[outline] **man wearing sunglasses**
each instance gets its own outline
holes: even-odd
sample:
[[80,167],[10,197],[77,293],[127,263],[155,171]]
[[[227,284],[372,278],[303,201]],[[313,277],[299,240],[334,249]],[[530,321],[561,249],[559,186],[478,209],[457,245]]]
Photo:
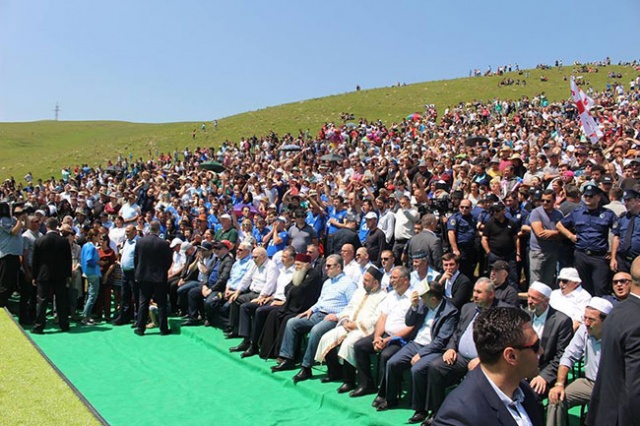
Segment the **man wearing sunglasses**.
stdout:
[[[556,227],[559,232],[575,244],[575,267],[580,273],[581,280],[585,288],[590,294],[601,297],[610,293],[610,263],[607,259],[608,252],[615,253],[619,242],[617,234],[618,224],[618,219],[612,211],[601,206],[602,191],[595,183],[587,183],[583,189],[583,205],[577,208],[557,223]],[[610,230],[615,235],[609,248],[609,234]]]
[[629,189],[624,192],[623,199],[627,212],[619,218],[619,227],[617,234],[619,238],[619,243],[614,253],[612,250],[612,257],[610,265],[612,270],[617,271],[626,272],[630,272],[631,263],[640,253],[640,192],[633,189]]
[[542,409],[530,387],[522,380],[535,376],[538,372],[538,357],[543,353],[540,341],[531,324],[529,316],[521,309],[510,307],[495,307],[487,310],[479,314],[474,323],[473,339],[480,361],[479,366],[469,372],[465,379],[447,398],[431,424],[436,425],[448,425],[453,424],[481,426],[488,426],[514,424],[539,426],[543,424],[543,414]]
[[582,321],[584,309],[591,299],[591,295],[581,286],[581,281],[580,276],[575,268],[562,268],[558,276],[558,289],[552,291],[549,302],[551,307],[563,313],[571,318],[573,322],[573,327],[574,331],[578,328]]
[[554,209],[555,193],[551,188],[543,192],[542,197],[542,206],[535,208],[531,213],[529,219],[531,228],[530,247],[530,276],[531,282],[538,281],[545,283],[552,283],[554,280],[560,245],[560,233],[556,229],[556,225],[563,217],[562,213],[558,210]]
[[604,299],[610,301],[614,307],[619,303],[627,299],[630,293],[631,289],[631,281],[632,283],[631,275],[627,272],[617,272],[614,276],[612,280],[613,294],[605,296]]

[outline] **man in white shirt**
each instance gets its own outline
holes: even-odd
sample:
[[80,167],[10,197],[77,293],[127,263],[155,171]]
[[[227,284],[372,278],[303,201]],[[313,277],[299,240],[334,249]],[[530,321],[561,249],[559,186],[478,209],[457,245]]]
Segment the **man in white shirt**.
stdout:
[[[351,392],[349,396],[356,397],[373,393],[377,391],[371,370],[371,355],[380,353],[378,369],[379,377],[383,377],[387,361],[397,352],[401,349],[401,342],[408,338],[414,327],[405,325],[406,314],[411,304],[410,281],[410,272],[405,266],[397,266],[392,269],[390,280],[393,290],[387,296],[380,306],[380,315],[376,323],[373,334],[359,340],[354,346],[359,385],[357,389]],[[351,387],[355,384],[355,369],[347,363],[343,363],[343,370],[344,382],[340,389]]]
[[254,303],[260,306],[266,303],[271,295],[275,292],[279,272],[275,262],[268,258],[266,250],[262,247],[258,247],[253,250],[252,255],[254,264],[243,278],[235,292],[229,299],[230,304],[229,323],[229,327],[233,329],[229,337],[235,337],[237,328],[239,324],[239,311],[241,306],[245,303]]
[[409,239],[414,236],[414,224],[420,220],[420,214],[416,208],[412,208],[410,198],[405,195],[400,197],[399,202],[399,208],[395,214],[395,226],[394,233],[395,241],[393,247],[393,252],[396,259],[399,260]]
[[573,326],[574,332],[581,325],[585,307],[591,299],[591,295],[587,291],[582,288],[580,276],[575,268],[563,268],[558,275],[559,289],[552,291],[550,298],[550,305],[555,309],[565,314],[571,318],[573,322]]
[[[268,315],[271,310],[277,309],[284,304],[286,300],[285,291],[286,286],[291,283],[295,268],[295,263],[297,259],[295,250],[292,246],[288,246],[281,253],[281,259],[282,265],[277,276],[276,287],[275,292],[266,298],[262,299],[260,304],[256,299],[249,302],[244,303],[240,306],[239,315],[238,335],[243,338],[243,342],[237,346],[230,348],[230,352],[243,352],[240,357],[244,358],[258,354],[258,348],[257,343],[263,330],[264,324]],[[305,261],[308,256],[304,255]]]

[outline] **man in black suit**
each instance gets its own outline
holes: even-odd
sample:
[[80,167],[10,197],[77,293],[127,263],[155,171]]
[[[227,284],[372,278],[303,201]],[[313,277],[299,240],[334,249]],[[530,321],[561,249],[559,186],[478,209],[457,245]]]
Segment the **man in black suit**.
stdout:
[[431,425],[512,426],[523,424],[530,424],[534,426],[541,426],[543,422],[542,408],[528,384],[522,380],[537,375],[538,367],[537,358],[542,352],[540,340],[534,331],[527,313],[517,308],[509,307],[498,307],[485,310],[479,314],[474,323],[473,338],[480,361],[479,367],[473,369],[459,387],[449,394]]
[[601,359],[595,385],[589,406],[588,425],[640,425],[640,258],[636,258],[631,265],[631,271],[632,279],[631,292],[625,301],[616,305],[607,318],[603,326],[601,349]]
[[509,306],[495,299],[495,284],[486,277],[481,277],[475,283],[473,293],[473,302],[466,304],[462,307],[460,317],[454,334],[447,344],[447,348],[443,355],[431,361],[426,369],[427,373],[426,386],[426,405],[424,410],[433,412],[425,421],[429,422],[438,410],[445,398],[445,391],[447,387],[455,384],[480,362],[473,340],[473,325],[477,317],[482,311],[495,306]]
[[454,305],[457,310],[461,309],[464,304],[468,303],[471,299],[473,291],[473,286],[469,278],[462,273],[459,268],[459,259],[452,253],[447,253],[442,256],[442,267],[443,273],[436,278],[436,281],[443,285],[444,289],[445,298]]
[[531,387],[540,399],[544,398],[557,379],[557,374],[560,360],[573,335],[572,320],[566,315],[554,309],[549,306],[549,299],[552,289],[545,284],[538,282],[533,282],[528,291],[528,309],[531,316],[532,327],[540,339],[544,351],[539,360],[540,373],[530,380]]
[[156,220],[150,223],[149,235],[139,239],[136,245],[134,257],[135,271],[135,279],[139,283],[140,295],[140,303],[135,332],[138,336],[143,336],[145,331],[148,318],[150,301],[152,296],[158,307],[158,318],[160,331],[162,335],[172,334],[168,327],[167,312],[167,289],[168,271],[172,263],[172,251],[169,246],[168,242],[159,237],[160,225]]
[[57,229],[59,224],[57,218],[49,218],[46,222],[47,233],[43,237],[36,240],[34,244],[32,266],[33,284],[37,286],[37,303],[36,320],[31,333],[38,334],[43,334],[46,323],[46,312],[53,293],[56,298],[56,303],[59,327],[63,331],[69,331],[69,301],[67,281],[71,276],[72,268],[71,248],[67,239],[58,234]]

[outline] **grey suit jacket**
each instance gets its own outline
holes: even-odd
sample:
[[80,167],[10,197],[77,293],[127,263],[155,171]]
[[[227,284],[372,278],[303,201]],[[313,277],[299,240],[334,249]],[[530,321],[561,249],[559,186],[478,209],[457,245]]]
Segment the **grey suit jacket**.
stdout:
[[565,349],[573,337],[573,333],[572,320],[566,315],[550,307],[542,334],[541,342],[544,352],[539,361],[540,372],[540,376],[543,377],[548,384],[555,382],[560,361]]
[[[443,299],[441,304],[437,312],[431,327],[431,343],[422,347],[418,353],[422,357],[432,353],[444,352],[447,344],[454,332],[458,321],[458,311],[450,301]],[[421,327],[429,310],[423,305],[415,310],[411,308],[407,311],[405,322],[407,326],[415,326],[412,338],[414,338],[418,331]]]

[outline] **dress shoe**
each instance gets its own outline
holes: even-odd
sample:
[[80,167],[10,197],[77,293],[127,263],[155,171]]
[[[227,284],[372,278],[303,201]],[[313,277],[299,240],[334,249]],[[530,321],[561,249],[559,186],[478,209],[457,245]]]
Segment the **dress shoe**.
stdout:
[[344,382],[337,390],[337,392],[342,394],[343,393],[349,392],[353,390],[355,388],[355,384],[354,383]]
[[375,393],[378,391],[375,387],[367,387],[361,386],[356,389],[351,392],[350,392],[349,396],[352,397],[358,397]]
[[31,330],[31,334],[35,334],[42,335],[44,334],[44,329],[34,328]]
[[376,396],[376,397],[372,403],[372,407],[377,408],[381,403],[385,401],[385,398],[384,398],[380,396]]
[[174,334],[173,333],[171,329],[167,329],[167,330],[162,331],[159,333],[163,336]]
[[295,369],[295,364],[292,360],[286,359],[283,360],[283,361],[276,365],[271,367],[271,371],[273,372],[277,372],[291,370]]
[[433,423],[435,416],[434,412],[433,414],[429,414],[421,424],[421,426],[431,426]]
[[243,341],[243,342],[236,346],[229,348],[229,352],[243,352],[249,349],[250,345],[248,342]]
[[308,380],[308,379],[312,378],[312,372],[310,368],[308,367],[302,367],[301,369],[293,378],[294,383],[299,383],[297,382]]
[[251,357],[258,354],[258,350],[256,346],[254,345],[250,345],[250,347],[241,354],[241,358],[244,358]]
[[414,424],[421,423],[427,418],[428,413],[425,411],[416,411],[413,416],[408,419],[408,423],[410,424]]
[[321,379],[321,383],[326,383],[335,382],[341,379],[339,377],[327,376],[326,376]]
[[181,326],[196,326],[200,325],[199,321],[190,319],[186,320],[181,323]]
[[224,335],[225,338],[228,339],[235,338],[239,337],[237,333],[231,332],[225,332]]
[[60,330],[62,332],[68,332],[70,329],[70,327],[68,326],[64,327],[61,327]]
[[140,328],[135,328],[134,331],[135,334],[139,336],[144,336],[144,330],[138,329]]
[[394,402],[386,401],[386,400],[382,402],[376,407],[377,412],[378,411],[385,411],[391,408],[397,407],[398,406],[398,402]]

